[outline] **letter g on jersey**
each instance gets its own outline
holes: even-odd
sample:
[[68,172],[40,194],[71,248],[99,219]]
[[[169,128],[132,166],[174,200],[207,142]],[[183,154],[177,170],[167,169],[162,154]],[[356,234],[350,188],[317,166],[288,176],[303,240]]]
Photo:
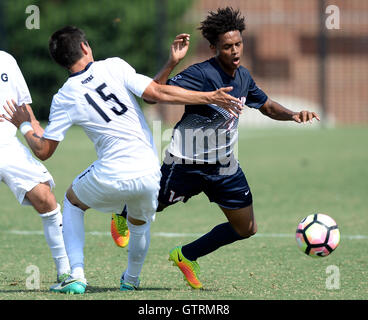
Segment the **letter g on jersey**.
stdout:
[[3,82],[7,82],[8,80],[8,75],[6,73],[2,73],[1,75],[1,79]]

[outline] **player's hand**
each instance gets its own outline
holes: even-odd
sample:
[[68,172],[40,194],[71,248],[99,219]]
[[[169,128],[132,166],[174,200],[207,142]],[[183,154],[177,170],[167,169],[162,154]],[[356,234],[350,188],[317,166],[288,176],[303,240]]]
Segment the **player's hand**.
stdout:
[[19,107],[13,99],[11,102],[7,101],[7,106],[4,105],[3,107],[7,113],[8,115],[2,114],[2,118],[10,122],[16,126],[18,128],[22,123],[26,121],[31,122],[31,118],[25,104],[20,105]]
[[238,99],[226,93],[233,90],[233,87],[224,87],[226,88],[221,88],[215,91],[214,90],[215,100],[217,100],[218,101],[214,103],[221,107],[229,112],[234,116],[238,118],[240,113],[241,114],[244,107],[244,105],[241,100]]
[[189,47],[190,38],[190,34],[183,33],[178,35],[177,35],[172,44],[170,50],[170,57],[169,59],[171,63],[175,65],[179,63],[185,56]]
[[319,121],[320,121],[319,115],[314,112],[303,110],[298,113],[294,114],[293,119],[295,121],[299,123],[306,123],[308,120],[311,124],[313,119],[314,118]]

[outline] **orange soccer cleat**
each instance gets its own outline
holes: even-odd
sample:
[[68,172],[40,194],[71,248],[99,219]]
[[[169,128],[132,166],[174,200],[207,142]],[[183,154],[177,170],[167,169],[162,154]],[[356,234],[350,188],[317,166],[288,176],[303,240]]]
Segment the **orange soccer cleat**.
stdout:
[[181,247],[179,246],[171,250],[169,254],[169,261],[174,261],[173,265],[179,267],[179,268],[182,272],[184,274],[184,278],[192,288],[197,289],[198,289],[202,288],[202,284],[198,278],[199,272],[200,274],[200,269],[199,265],[196,261],[192,261],[184,257],[181,251]]
[[127,246],[129,242],[129,235],[130,235],[128,227],[126,218],[124,216],[116,214],[112,214],[111,225],[111,235],[116,245],[123,248]]

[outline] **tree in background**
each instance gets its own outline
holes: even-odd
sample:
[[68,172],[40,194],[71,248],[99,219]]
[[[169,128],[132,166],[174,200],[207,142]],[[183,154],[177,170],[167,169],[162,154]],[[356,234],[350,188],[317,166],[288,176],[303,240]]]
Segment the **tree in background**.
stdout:
[[[56,30],[66,25],[74,25],[84,30],[94,51],[94,56],[96,60],[117,56],[121,57],[133,66],[137,72],[153,77],[166,60],[170,43],[177,33],[190,32],[194,27],[185,22],[185,13],[191,8],[192,0],[140,0],[128,1],[108,0],[100,1],[50,0],[46,1],[38,0],[3,0],[0,14],[4,19],[1,24],[5,34],[0,36],[5,40],[5,49],[16,58],[28,84],[33,100],[32,106],[37,117],[44,120],[48,119],[50,105],[52,97],[64,82],[68,74],[51,60],[48,51],[48,41],[51,34]],[[26,13],[26,8],[31,5],[38,6],[40,13],[40,20],[39,29],[30,29],[26,27],[25,21],[31,15]]]

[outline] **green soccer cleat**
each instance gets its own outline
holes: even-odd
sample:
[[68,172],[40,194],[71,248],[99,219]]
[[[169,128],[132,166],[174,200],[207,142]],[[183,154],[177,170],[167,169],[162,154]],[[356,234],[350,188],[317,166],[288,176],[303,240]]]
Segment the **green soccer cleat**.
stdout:
[[129,237],[130,235],[127,223],[127,219],[124,216],[116,214],[112,214],[111,225],[111,235],[116,245],[123,248],[127,246],[129,242]]
[[75,279],[71,277],[69,277],[69,278],[62,282],[54,285],[50,287],[50,291],[55,292],[57,292],[69,294],[84,294],[87,284],[85,279]]
[[198,278],[198,276],[200,273],[200,269],[199,264],[195,261],[188,260],[188,259],[184,257],[181,251],[182,246],[178,246],[176,247],[170,251],[169,256],[169,261],[174,261],[173,265],[179,267],[179,268],[182,272],[184,274],[184,278],[192,288],[197,289],[203,288],[202,284]]

